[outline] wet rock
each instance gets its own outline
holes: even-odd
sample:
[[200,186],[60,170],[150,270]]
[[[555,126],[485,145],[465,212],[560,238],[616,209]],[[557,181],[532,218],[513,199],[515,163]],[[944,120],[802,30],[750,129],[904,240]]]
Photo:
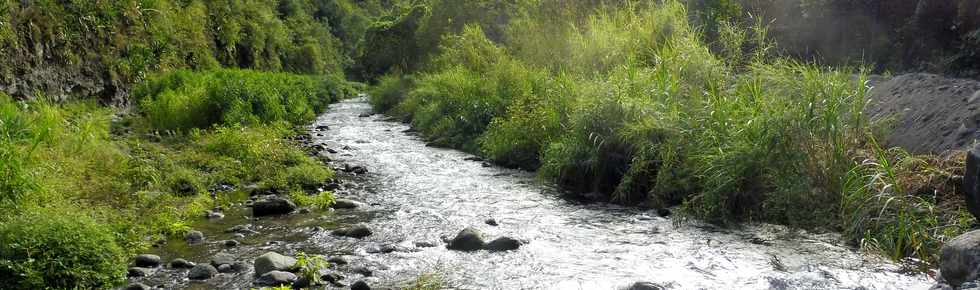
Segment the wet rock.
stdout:
[[326,261],[332,265],[345,265],[349,264],[349,261],[343,257],[337,256],[326,259],[328,260]]
[[213,266],[209,264],[198,264],[191,269],[188,273],[188,278],[192,280],[206,280],[211,278],[218,274],[218,270]]
[[520,249],[519,248],[522,244],[520,241],[509,237],[500,237],[486,244],[484,248],[492,252],[508,251]]
[[366,246],[365,248],[365,252],[370,254],[374,254],[381,253],[382,251],[381,246],[374,244]]
[[199,231],[193,230],[188,232],[185,236],[185,241],[189,244],[198,244],[203,242],[205,238],[203,233]]
[[245,272],[249,270],[250,266],[247,262],[241,261],[237,261],[231,264],[231,266],[233,271],[241,273],[241,272]]
[[139,267],[155,268],[161,265],[161,259],[159,256],[150,254],[142,254],[135,257],[134,262],[134,266]]
[[371,288],[365,281],[361,280],[362,281],[358,281],[351,285],[351,290],[370,290]]
[[232,255],[228,253],[219,253],[212,257],[213,258],[209,261],[211,265],[217,267],[221,265],[225,265],[227,264],[229,265],[235,262],[235,257]]
[[499,225],[497,221],[495,219],[491,218],[488,219],[484,222],[488,225],[493,226],[497,226]]
[[347,199],[336,199],[334,203],[331,207],[337,209],[354,209],[360,207],[361,207],[365,204],[359,202]]
[[469,227],[459,232],[453,239],[449,241],[448,249],[462,251],[476,251],[482,249],[485,245],[483,234],[475,228]]
[[977,146],[968,152],[966,163],[966,171],[963,177],[964,191],[965,198],[968,210],[976,218],[980,219],[980,143]]
[[247,237],[244,234],[240,233],[236,233],[232,235],[232,237],[237,239],[241,239]]
[[646,282],[635,282],[626,289],[629,290],[663,290],[668,289],[665,287],[654,283]]
[[141,283],[132,283],[123,288],[126,290],[148,290],[152,289],[151,287],[145,284]]
[[309,278],[305,277],[298,277],[292,285],[291,289],[302,289],[309,288],[312,284]]
[[325,131],[330,129],[329,126],[325,125],[319,125],[314,128],[318,131]]
[[208,210],[205,215],[206,218],[209,219],[213,220],[216,219],[223,219],[225,216],[222,212],[218,211]]
[[277,271],[271,271],[261,275],[256,281],[255,284],[259,285],[268,286],[277,286],[290,285],[295,282],[298,278],[296,275],[290,272],[281,271],[275,270]]
[[235,272],[235,271],[232,266],[233,265],[227,264],[223,264],[215,268],[221,273],[231,273]]
[[296,204],[289,200],[278,196],[270,196],[256,201],[252,206],[253,216],[259,217],[259,216],[282,215],[291,213],[297,209]]
[[348,151],[353,150],[353,148],[349,146],[346,146],[346,145],[342,147],[343,150],[347,150]]
[[259,232],[250,229],[250,225],[236,225],[225,230],[226,233],[230,233],[251,234],[255,234]]
[[255,276],[259,277],[263,274],[273,271],[285,271],[294,267],[297,261],[294,257],[285,256],[275,252],[268,252],[258,257],[254,260]]
[[225,247],[236,247],[241,244],[240,243],[240,242],[236,240],[227,240],[223,242],[223,243]]
[[332,272],[321,275],[321,280],[328,282],[337,286],[345,277],[335,272]]
[[173,259],[170,263],[170,267],[174,269],[189,269],[194,267],[195,263],[186,260],[181,258]]
[[338,151],[335,150],[330,148],[326,148],[328,149],[325,149],[325,151],[331,154],[336,154]]
[[967,281],[969,282],[965,282],[962,284],[960,286],[957,290],[980,290],[980,281]]
[[484,159],[479,157],[473,156],[469,157],[464,158],[464,161],[470,161],[479,162],[483,162],[484,160]]
[[980,230],[974,230],[957,237],[945,244],[942,249],[940,263],[940,272],[943,279],[952,287],[957,288],[965,282],[977,280],[980,276]]
[[362,275],[366,277],[370,277],[373,276],[373,271],[367,268],[368,267],[358,266],[360,267],[355,267],[351,269],[352,274],[353,273]]
[[492,164],[485,162],[481,164],[482,167],[487,168],[492,167]]
[[152,275],[153,271],[153,270],[149,268],[139,267],[130,267],[127,271],[127,277],[146,277]]
[[368,227],[364,225],[357,225],[351,227],[334,230],[331,234],[338,236],[342,236],[356,238],[363,238],[371,235],[372,231]]
[[671,215],[672,213],[670,209],[664,208],[660,208],[656,210],[658,215],[662,217],[667,217]]
[[931,290],[955,290],[955,289],[947,284],[943,283],[938,283],[935,285],[928,289]]
[[437,246],[437,244],[433,242],[427,241],[418,241],[414,243],[415,246],[421,248],[429,248]]

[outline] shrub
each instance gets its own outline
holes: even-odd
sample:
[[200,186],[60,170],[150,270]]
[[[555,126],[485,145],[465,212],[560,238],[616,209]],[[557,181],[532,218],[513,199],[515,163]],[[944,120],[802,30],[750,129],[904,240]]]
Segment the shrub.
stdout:
[[115,235],[110,228],[82,214],[75,212],[56,211],[45,209],[32,209],[0,222],[0,282],[7,287],[22,289],[56,288],[62,289],[111,287],[124,276],[126,253],[116,244]]

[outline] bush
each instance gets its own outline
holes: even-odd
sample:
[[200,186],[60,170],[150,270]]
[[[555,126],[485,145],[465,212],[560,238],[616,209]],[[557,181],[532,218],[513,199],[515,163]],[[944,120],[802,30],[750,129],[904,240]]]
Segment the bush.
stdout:
[[140,101],[140,109],[146,116],[148,127],[155,130],[187,130],[195,128],[205,129],[216,124],[225,124],[258,125],[281,121],[299,124],[310,121],[330,103],[348,93],[349,87],[345,82],[327,77],[302,76],[279,73],[268,73],[240,70],[218,70],[207,72],[179,71],[161,75],[153,78],[136,90],[135,95]]
[[31,209],[0,223],[0,283],[13,289],[38,289],[45,288],[66,289],[89,288],[108,288],[121,280],[126,270],[126,253],[116,243],[112,230],[101,223],[76,212],[55,211],[46,209]]

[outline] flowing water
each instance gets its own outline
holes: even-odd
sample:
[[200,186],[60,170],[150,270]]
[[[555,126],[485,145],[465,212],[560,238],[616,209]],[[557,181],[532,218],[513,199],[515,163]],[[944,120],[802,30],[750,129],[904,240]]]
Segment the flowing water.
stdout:
[[[871,255],[864,255],[844,246],[835,235],[805,233],[773,225],[750,225],[735,229],[719,229],[695,223],[679,223],[660,217],[653,211],[569,200],[552,187],[534,177],[533,173],[487,166],[479,162],[466,160],[470,155],[453,150],[427,147],[424,141],[408,132],[406,124],[384,120],[382,116],[361,117],[371,109],[361,98],[335,103],[315,124],[331,127],[313,140],[339,152],[328,155],[338,164],[366,166],[370,173],[350,178],[335,195],[369,204],[361,209],[317,212],[249,221],[246,210],[230,211],[226,219],[199,225],[209,236],[207,245],[191,246],[175,241],[157,251],[166,258],[182,257],[204,263],[217,252],[228,252],[247,262],[270,249],[285,254],[307,253],[346,257],[352,264],[336,269],[346,276],[345,284],[364,279],[373,286],[397,288],[423,274],[434,274],[455,289],[616,289],[637,281],[650,281],[676,289],[928,289],[931,281],[927,275],[905,273],[900,266]],[[446,250],[440,239],[471,225],[481,230],[491,239],[503,235],[528,241],[520,250],[500,253],[479,252],[469,253]],[[142,282],[152,285],[161,284],[168,288],[252,288],[252,273],[223,274],[206,282],[188,282],[184,271],[162,270]],[[242,239],[243,246],[223,250],[220,241],[231,236],[221,230],[240,223],[251,223],[259,233]],[[375,233],[361,240],[330,235],[331,229],[357,223],[367,224]],[[361,265],[373,270],[373,277],[364,278],[350,270]],[[437,243],[438,247],[416,247],[417,242]],[[500,224],[492,227],[484,221],[493,218]],[[377,252],[383,246],[397,251],[386,253]]]

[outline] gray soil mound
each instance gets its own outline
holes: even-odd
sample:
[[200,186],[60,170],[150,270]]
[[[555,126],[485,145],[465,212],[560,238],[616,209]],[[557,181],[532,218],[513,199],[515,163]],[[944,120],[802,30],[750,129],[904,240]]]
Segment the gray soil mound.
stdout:
[[980,135],[978,131],[980,124],[980,82],[967,79],[953,79],[931,74],[916,73],[896,76],[890,79],[872,81],[872,89],[869,103],[864,112],[874,121],[883,121],[887,129],[887,139],[883,142],[889,147],[898,146],[917,154],[940,154],[950,150],[965,149],[973,145]]

